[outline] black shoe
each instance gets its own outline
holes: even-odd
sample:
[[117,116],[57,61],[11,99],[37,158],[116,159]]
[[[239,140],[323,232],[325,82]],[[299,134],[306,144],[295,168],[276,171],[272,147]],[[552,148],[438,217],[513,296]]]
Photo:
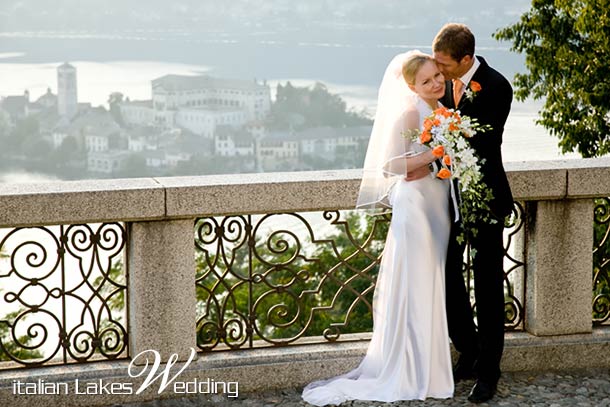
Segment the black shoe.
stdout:
[[496,394],[497,385],[488,383],[480,380],[477,380],[470,393],[468,397],[468,401],[475,403],[482,403],[487,401],[491,399]]
[[453,375],[454,383],[457,383],[463,380],[471,380],[476,378],[474,370],[474,363],[467,359],[460,357],[453,370]]

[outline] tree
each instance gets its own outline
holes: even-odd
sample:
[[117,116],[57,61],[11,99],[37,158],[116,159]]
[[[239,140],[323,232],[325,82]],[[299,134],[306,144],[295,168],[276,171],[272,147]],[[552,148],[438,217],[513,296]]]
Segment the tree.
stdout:
[[49,152],[53,150],[52,146],[50,142],[44,139],[34,136],[29,136],[23,140],[22,147],[22,153],[31,160],[36,160],[43,161],[48,158]]
[[312,87],[295,87],[288,81],[284,86],[277,84],[276,100],[271,107],[269,128],[283,130],[291,128],[298,130],[320,126],[343,127],[366,125],[372,122],[364,113],[348,110],[346,104],[340,96],[329,92],[325,84],[317,81]]
[[17,121],[16,126],[13,132],[13,136],[21,140],[32,137],[33,138],[38,138],[40,134],[40,125],[37,119],[33,116],[26,117]]
[[76,161],[82,161],[86,159],[86,155],[84,150],[79,147],[78,142],[74,136],[67,136],[62,142],[60,146],[53,152],[52,159],[58,167],[65,167]]
[[518,23],[500,30],[494,34],[496,39],[513,41],[511,50],[526,54],[527,74],[517,74],[515,78],[516,98],[522,100],[531,96],[535,99],[546,98],[538,123],[550,130],[551,134],[559,138],[559,145],[563,152],[577,151],[584,157],[600,156],[610,152],[610,79],[608,75],[608,59],[607,52],[610,47],[610,0],[533,0],[531,10],[522,15]]

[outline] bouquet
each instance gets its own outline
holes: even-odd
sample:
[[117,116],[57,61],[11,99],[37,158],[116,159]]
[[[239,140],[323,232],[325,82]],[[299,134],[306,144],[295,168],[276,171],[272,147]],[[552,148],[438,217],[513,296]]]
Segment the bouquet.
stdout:
[[459,111],[440,107],[429,116],[424,119],[423,130],[414,137],[414,142],[433,148],[443,145],[445,153],[441,160],[441,167],[436,176],[442,179],[455,178],[459,180],[458,194],[460,203],[458,208],[463,227],[462,232],[458,237],[458,242],[462,243],[467,236],[476,236],[477,232],[475,224],[479,219],[491,223],[497,222],[490,215],[489,203],[493,198],[493,194],[483,181],[480,166],[485,161],[479,160],[467,139],[473,137],[478,133],[489,130],[491,126],[479,124],[476,119],[460,115]]

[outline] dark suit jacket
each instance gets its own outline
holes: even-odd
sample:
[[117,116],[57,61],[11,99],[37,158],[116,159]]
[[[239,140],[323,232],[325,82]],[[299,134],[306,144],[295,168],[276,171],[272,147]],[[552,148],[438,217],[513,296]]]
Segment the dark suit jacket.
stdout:
[[[508,116],[513,96],[512,87],[506,78],[496,70],[490,67],[482,57],[476,56],[481,63],[471,80],[481,84],[481,89],[470,102],[464,94],[457,107],[461,114],[477,119],[480,124],[487,124],[491,126],[491,130],[479,133],[469,140],[478,157],[485,160],[482,166],[483,179],[487,186],[492,190],[494,198],[490,204],[490,209],[495,216],[502,218],[510,214],[513,207],[513,198],[502,162],[501,147],[504,126]],[[445,95],[441,101],[443,105],[449,108],[454,108],[452,82],[448,80]]]

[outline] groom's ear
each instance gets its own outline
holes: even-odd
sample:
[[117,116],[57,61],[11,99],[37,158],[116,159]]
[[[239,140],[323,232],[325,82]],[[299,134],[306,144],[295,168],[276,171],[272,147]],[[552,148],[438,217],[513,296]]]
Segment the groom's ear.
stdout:
[[410,90],[414,92],[415,94],[416,92],[414,85],[410,84],[407,84]]
[[471,62],[473,58],[473,56],[471,55],[465,55],[460,62],[462,64],[469,65]]

